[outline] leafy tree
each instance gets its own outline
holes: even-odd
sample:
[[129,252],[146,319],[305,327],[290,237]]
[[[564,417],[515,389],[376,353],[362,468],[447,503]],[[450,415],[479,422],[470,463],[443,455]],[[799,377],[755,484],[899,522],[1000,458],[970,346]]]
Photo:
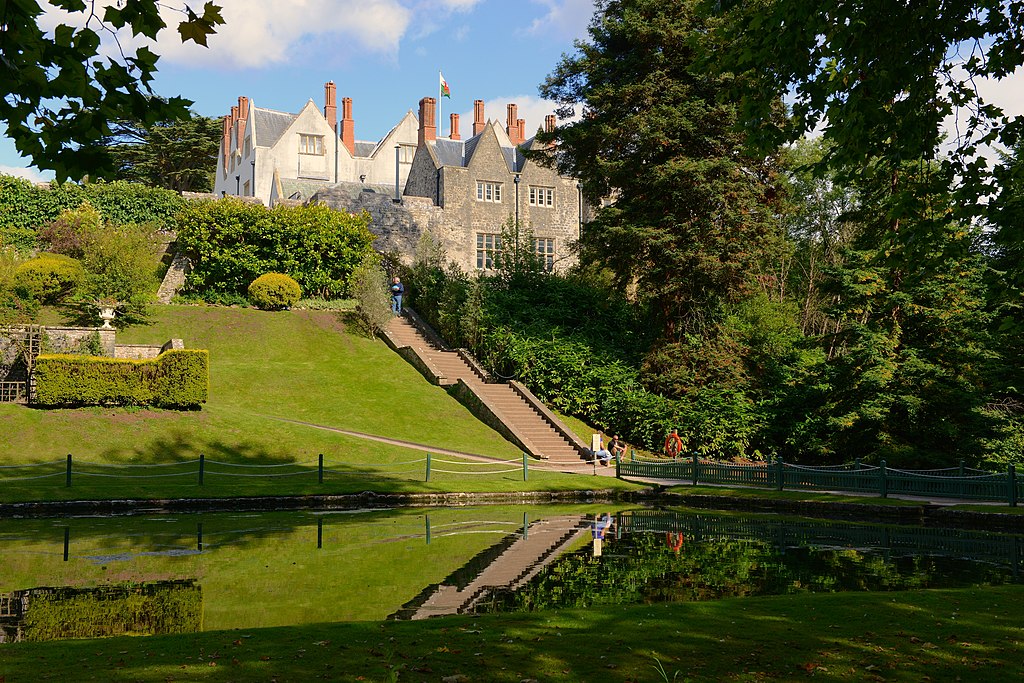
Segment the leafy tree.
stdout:
[[728,304],[750,292],[751,275],[766,253],[781,243],[773,212],[778,198],[775,162],[773,158],[755,158],[744,153],[745,137],[736,131],[733,107],[720,101],[726,79],[703,72],[698,63],[702,52],[713,47],[705,38],[712,25],[699,11],[694,0],[668,3],[655,0],[599,0],[587,42],[577,42],[577,54],[566,56],[540,88],[543,97],[559,102],[559,115],[565,119],[582,106],[582,117],[538,138],[559,145],[558,170],[579,178],[586,198],[595,205],[610,195],[615,202],[600,211],[583,235],[584,260],[595,259],[611,267],[621,287],[635,282],[639,299],[654,305],[668,341],[677,341],[687,334],[712,335]]
[[837,333],[824,335],[821,343],[835,352],[817,380],[822,391],[809,423],[801,425],[804,448],[847,459],[858,456],[887,458],[891,464],[949,464],[962,456],[975,461],[979,454],[979,440],[991,434],[992,422],[983,409],[990,394],[986,379],[994,360],[988,333],[987,290],[984,282],[985,264],[978,247],[978,233],[967,224],[953,219],[947,179],[937,164],[905,164],[895,177],[882,162],[871,169],[877,174],[860,184],[861,207],[855,216],[860,227],[829,276],[828,287],[835,300],[827,313],[836,321]]
[[[982,211],[991,178],[984,159],[974,156],[981,144],[996,142],[1011,148],[1024,132],[1024,116],[1009,116],[982,99],[974,82],[980,78],[1002,78],[1024,63],[1024,33],[1020,29],[1024,8],[1023,0],[966,0],[959,2],[891,2],[887,0],[737,0],[715,4],[728,19],[718,26],[721,51],[709,55],[708,62],[720,71],[736,74],[733,93],[743,99],[741,123],[768,150],[820,127],[831,144],[825,162],[856,176],[870,159],[893,170],[912,159],[938,160],[943,143],[943,122],[950,114],[959,114],[962,122],[952,142],[953,154],[941,160],[947,178],[959,177],[959,191],[953,210],[968,215]],[[789,95],[792,116],[785,120],[772,116],[781,98]]]
[[388,278],[381,264],[379,256],[374,251],[366,254],[360,263],[353,271],[351,278],[352,296],[357,300],[357,313],[370,335],[377,335],[386,328],[392,317],[390,306],[390,292],[388,286]]
[[222,126],[218,120],[192,114],[189,119],[163,121],[148,126],[135,121],[118,121],[114,126],[114,133],[104,141],[117,166],[114,178],[177,191],[210,192],[213,188],[213,176],[216,170],[216,158]]
[[[147,125],[186,117],[190,102],[180,97],[160,98],[151,90],[158,56],[143,45],[133,50],[119,43],[116,31],[135,38],[155,39],[166,26],[160,15],[161,5],[154,0],[132,0],[101,6],[81,0],[46,0],[51,7],[69,12],[80,28],[61,24],[50,34],[44,31],[38,21],[46,6],[41,0],[5,0],[0,11],[0,80],[4,85],[4,94],[0,101],[0,117],[19,152],[28,157],[40,168],[54,170],[58,179],[108,175],[114,164],[102,140],[111,134],[110,122],[127,117]],[[207,1],[199,13],[187,5],[180,7],[183,17],[177,28],[183,43],[190,40],[205,47],[207,38],[223,22],[219,6]],[[107,57],[100,45],[102,36],[117,43],[114,57]]]

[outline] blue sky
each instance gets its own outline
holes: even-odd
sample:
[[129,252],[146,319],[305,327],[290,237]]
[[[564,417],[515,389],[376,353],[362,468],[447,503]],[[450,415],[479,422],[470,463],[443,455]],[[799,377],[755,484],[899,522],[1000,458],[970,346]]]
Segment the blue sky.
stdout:
[[[592,0],[216,0],[222,7],[226,23],[209,41],[209,49],[178,42],[175,30],[165,31],[155,51],[162,55],[155,88],[160,95],[181,95],[194,101],[198,114],[217,117],[227,114],[239,95],[249,96],[258,106],[296,113],[310,98],[322,109],[324,83],[332,79],[337,84],[339,115],[341,97],[352,97],[357,140],[377,140],[409,110],[416,111],[420,97],[438,95],[438,70],[442,71],[451,89],[451,98],[442,101],[443,135],[448,135],[448,113],[460,113],[463,136],[471,128],[473,99],[484,99],[487,119],[505,120],[505,104],[516,102],[531,134],[554,109],[538,97],[538,86],[566,51],[571,53],[573,40],[584,35],[593,10]],[[6,137],[0,138],[0,172],[38,177]],[[68,19],[53,11],[43,18],[44,25],[53,26]],[[177,25],[172,14],[167,23]]]
[[[155,88],[160,95],[181,95],[193,100],[198,114],[217,117],[227,114],[240,95],[248,96],[258,106],[296,113],[310,99],[323,108],[323,84],[330,79],[337,84],[339,111],[341,97],[352,97],[357,140],[377,140],[424,96],[438,96],[438,70],[442,71],[451,89],[451,99],[442,100],[442,135],[448,135],[448,113],[460,113],[463,136],[471,129],[473,99],[484,99],[487,119],[505,120],[505,104],[515,101],[530,135],[554,106],[539,99],[537,87],[556,66],[562,54],[573,51],[573,40],[584,37],[593,9],[592,0],[219,0],[226,23],[209,41],[209,49],[178,42],[174,9],[182,6],[173,0],[163,9],[171,29],[165,31],[155,49],[161,57]],[[1011,114],[1024,114],[1024,71],[1000,82],[978,83],[982,95]],[[38,179],[52,177],[29,168],[29,162],[19,157],[11,141],[0,135],[0,171]],[[73,21],[52,7],[41,20],[48,28]]]

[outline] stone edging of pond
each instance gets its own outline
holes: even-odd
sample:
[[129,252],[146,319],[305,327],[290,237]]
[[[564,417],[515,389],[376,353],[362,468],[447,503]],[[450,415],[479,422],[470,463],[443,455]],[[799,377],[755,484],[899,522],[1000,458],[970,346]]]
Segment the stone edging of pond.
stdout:
[[485,504],[553,503],[634,501],[651,500],[651,495],[647,491],[626,492],[610,489],[543,492],[515,492],[379,493],[368,491],[352,494],[296,496],[224,498],[144,499],[58,501],[11,503],[0,504],[0,518],[51,516],[55,514],[101,514],[114,515],[144,513],[209,511],[214,512],[322,509],[343,509],[457,506]]

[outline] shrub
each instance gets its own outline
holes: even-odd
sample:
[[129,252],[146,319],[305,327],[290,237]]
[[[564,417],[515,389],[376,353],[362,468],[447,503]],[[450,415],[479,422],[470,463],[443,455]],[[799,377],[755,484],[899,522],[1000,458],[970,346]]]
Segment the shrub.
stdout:
[[390,301],[390,295],[387,282],[387,277],[376,254],[367,255],[352,274],[352,284],[353,294],[357,302],[357,312],[370,334],[377,334],[387,325],[391,318]]
[[38,257],[24,262],[15,268],[13,275],[13,283],[15,291],[24,298],[33,299],[44,304],[55,304],[73,294],[83,282],[85,271],[80,262],[72,258],[56,254],[42,254]]
[[81,291],[83,299],[116,301],[122,305],[122,321],[136,319],[145,313],[145,304],[149,302],[158,285],[156,274],[158,265],[157,254],[156,226],[152,224],[115,224],[105,223],[99,211],[86,200],[76,208],[62,211],[54,222],[40,231],[40,237],[54,251],[80,260],[87,273]]
[[249,301],[258,308],[265,310],[279,310],[291,307],[301,298],[301,289],[298,283],[292,278],[286,275],[278,273],[266,273],[253,281],[248,288]]
[[51,407],[91,405],[153,406],[166,408],[185,409],[197,408],[207,400],[209,382],[208,375],[208,350],[174,349],[164,352],[152,360],[135,360],[60,354],[42,354],[37,357],[34,372],[36,383],[35,404]]
[[372,251],[374,236],[368,229],[368,214],[355,215],[333,210],[326,206],[276,207],[272,209],[228,198],[191,203],[178,216],[177,242],[180,248],[192,258],[192,269],[186,282],[186,293],[195,292],[202,294],[221,292],[244,294],[249,283],[263,273],[274,272],[284,273],[296,280],[307,295],[325,298],[338,298],[348,294],[350,275],[366,254]]

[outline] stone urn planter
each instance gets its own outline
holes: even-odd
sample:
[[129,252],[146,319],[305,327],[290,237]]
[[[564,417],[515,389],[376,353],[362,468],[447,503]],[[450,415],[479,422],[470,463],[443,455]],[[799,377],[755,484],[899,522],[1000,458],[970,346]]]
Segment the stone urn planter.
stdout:
[[116,310],[114,306],[108,305],[99,305],[99,316],[103,323],[101,329],[113,329],[111,322],[116,318]]

